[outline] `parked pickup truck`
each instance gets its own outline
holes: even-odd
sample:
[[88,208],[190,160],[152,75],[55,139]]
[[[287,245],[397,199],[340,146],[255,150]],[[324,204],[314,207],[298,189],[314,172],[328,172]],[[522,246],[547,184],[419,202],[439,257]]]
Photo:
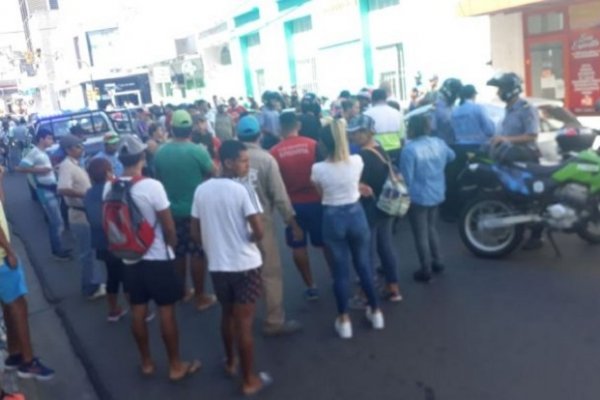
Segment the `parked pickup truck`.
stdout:
[[68,112],[51,116],[39,117],[35,124],[34,130],[35,134],[41,130],[48,130],[54,134],[55,144],[47,150],[54,165],[58,164],[64,158],[64,154],[59,149],[58,143],[62,137],[70,133],[74,127],[77,127],[77,131],[84,137],[84,143],[85,155],[86,159],[93,156],[103,148],[103,138],[106,133],[113,132],[120,134],[133,132],[133,120],[132,113],[128,110],[122,110],[106,112],[98,110],[83,110],[85,111]]

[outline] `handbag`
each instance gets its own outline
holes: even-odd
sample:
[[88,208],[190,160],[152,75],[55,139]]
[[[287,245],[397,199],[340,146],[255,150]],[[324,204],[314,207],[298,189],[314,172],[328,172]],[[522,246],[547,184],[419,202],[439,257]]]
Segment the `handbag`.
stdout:
[[376,154],[379,159],[387,165],[388,169],[388,176],[382,188],[382,190],[376,202],[377,208],[388,215],[396,217],[401,217],[407,214],[411,202],[407,186],[402,175],[395,170],[387,156],[385,159],[376,149],[370,148],[368,150]]

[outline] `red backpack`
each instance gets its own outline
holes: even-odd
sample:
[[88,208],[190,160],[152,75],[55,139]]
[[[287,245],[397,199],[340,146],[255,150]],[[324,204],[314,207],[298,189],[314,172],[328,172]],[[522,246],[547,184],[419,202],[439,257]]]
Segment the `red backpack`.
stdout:
[[116,257],[121,259],[134,260],[141,259],[153,244],[155,237],[155,230],[142,215],[137,205],[134,201],[131,195],[131,189],[135,184],[144,179],[141,175],[128,180],[117,179],[112,182],[112,186],[105,198],[103,204],[103,227],[107,237],[108,243],[108,250]]

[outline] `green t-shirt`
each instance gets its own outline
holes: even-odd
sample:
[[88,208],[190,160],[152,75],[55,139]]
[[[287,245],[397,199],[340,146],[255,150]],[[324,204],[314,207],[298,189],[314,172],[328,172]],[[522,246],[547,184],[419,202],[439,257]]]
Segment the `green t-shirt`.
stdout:
[[192,204],[195,191],[199,184],[203,182],[207,176],[213,169],[213,164],[210,156],[206,149],[190,142],[169,142],[160,147],[155,155],[154,166],[156,173],[156,178],[161,181],[166,190],[171,206],[171,212],[175,218],[183,218],[190,217]]

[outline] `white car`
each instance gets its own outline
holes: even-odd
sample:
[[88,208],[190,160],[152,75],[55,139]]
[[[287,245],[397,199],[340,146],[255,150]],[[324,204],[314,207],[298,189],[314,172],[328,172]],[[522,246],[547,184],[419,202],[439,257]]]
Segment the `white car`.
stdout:
[[[562,102],[558,101],[538,98],[527,98],[525,99],[538,108],[540,116],[540,131],[537,142],[542,156],[541,162],[544,164],[552,164],[558,162],[563,158],[556,139],[557,135],[565,130],[572,128],[576,129],[578,134],[593,134],[594,130],[590,128],[586,128],[570,111],[564,108]],[[486,110],[491,119],[493,120],[497,128],[497,133],[500,133],[500,127],[505,115],[505,104],[499,101],[495,102],[485,103],[480,103]]]

